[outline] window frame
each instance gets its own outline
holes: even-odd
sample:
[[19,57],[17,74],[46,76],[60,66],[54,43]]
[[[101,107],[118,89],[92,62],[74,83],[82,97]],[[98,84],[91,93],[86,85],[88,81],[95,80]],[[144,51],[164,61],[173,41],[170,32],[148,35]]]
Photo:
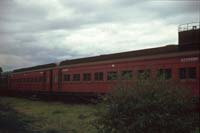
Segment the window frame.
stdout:
[[83,81],[91,81],[92,79],[92,74],[90,73],[83,73]]
[[123,80],[129,80],[133,79],[133,71],[131,70],[124,70],[120,72],[120,78]]
[[143,76],[144,79],[148,79],[151,78],[151,69],[141,69],[137,70],[137,76],[138,78],[142,78]]
[[186,80],[187,78],[187,68],[186,67],[183,67],[179,68],[178,72],[179,70],[179,79],[182,80]]
[[[180,67],[179,70],[179,80],[196,80],[197,78],[197,67],[193,66],[195,67],[192,66],[188,66],[190,67]],[[185,78],[181,78],[180,75],[180,70],[183,69],[185,70]],[[195,71],[192,71],[193,70]]]
[[[71,80],[76,82],[81,81],[81,75],[79,74],[73,74],[72,78],[73,79]],[[77,76],[77,77],[76,78],[76,76]]]
[[63,77],[63,81],[66,82],[70,82],[71,80],[71,74],[64,74]]
[[[187,75],[189,80],[196,80],[197,78],[197,71],[196,67],[188,67],[187,70]],[[193,71],[190,70],[195,70]]]
[[[169,80],[173,78],[173,77],[172,73],[173,75],[172,68],[159,68],[157,71],[157,78],[161,78],[162,76],[165,80]],[[169,71],[168,72],[168,70],[169,70]],[[171,73],[168,73],[169,72]]]
[[97,81],[104,81],[104,72],[95,72],[94,75],[94,80]]
[[[108,81],[114,81],[118,79],[118,72],[117,71],[109,71],[107,72],[107,79]],[[114,76],[113,76],[114,75]],[[114,78],[113,78],[114,77]]]

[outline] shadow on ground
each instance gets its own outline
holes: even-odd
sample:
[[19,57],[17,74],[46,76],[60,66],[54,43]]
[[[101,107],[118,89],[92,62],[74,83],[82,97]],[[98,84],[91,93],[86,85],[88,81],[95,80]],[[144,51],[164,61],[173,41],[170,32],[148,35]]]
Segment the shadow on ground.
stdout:
[[20,114],[14,110],[8,107],[9,106],[1,105],[0,103],[0,133],[28,133],[31,131],[28,131],[28,123],[31,123],[30,118],[27,117],[22,115],[23,114]]

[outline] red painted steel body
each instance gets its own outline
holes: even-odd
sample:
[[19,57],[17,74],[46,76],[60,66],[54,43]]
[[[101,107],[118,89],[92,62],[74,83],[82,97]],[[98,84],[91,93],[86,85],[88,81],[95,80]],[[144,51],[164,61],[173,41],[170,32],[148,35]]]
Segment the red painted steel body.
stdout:
[[[155,79],[158,69],[169,68],[172,70],[172,79],[184,86],[192,89],[195,95],[199,95],[199,80],[200,66],[199,61],[200,55],[199,57],[199,52],[189,52],[184,52],[184,54],[176,54],[172,56],[172,54],[161,56],[163,55],[158,55],[150,57],[144,57],[143,59],[127,58],[129,59],[112,60],[99,62],[79,64],[66,66],[58,66],[54,68],[47,70],[30,71],[26,72],[16,73],[12,74],[10,81],[11,89],[15,90],[24,91],[58,92],[83,93],[105,93],[109,92],[112,88],[112,86],[116,84],[116,81],[107,81],[107,72],[111,71],[115,71],[120,72],[124,70],[131,70],[133,75],[133,79],[137,78],[137,74],[138,70],[144,70],[149,69],[151,72],[151,77]],[[179,79],[179,68],[183,68],[185,67],[195,67],[197,75],[196,74],[196,79],[185,79],[183,80]],[[64,81],[64,74],[69,74],[71,75],[76,74],[80,74],[80,81]],[[94,78],[94,72],[103,72],[104,76],[102,81],[96,81]],[[37,78],[41,78],[41,82],[18,82],[14,82],[19,79],[33,79]],[[83,81],[83,73],[91,73],[91,81]]]
[[[63,73],[61,74],[73,74],[80,73],[81,75],[81,80],[79,81],[75,81],[65,82],[62,78],[62,86],[59,90],[59,91],[66,92],[88,92],[105,93],[109,91],[112,87],[112,86],[116,84],[115,81],[108,81],[107,78],[107,72],[110,71],[115,71],[120,72],[124,70],[132,70],[133,74],[133,78],[137,78],[137,71],[139,70],[143,70],[150,69],[151,71],[151,76],[152,78],[156,78],[157,70],[163,68],[170,68],[172,71],[172,79],[184,86],[193,89],[193,93],[196,95],[199,95],[199,73],[200,66],[199,61],[199,55],[192,55],[188,56],[184,56],[167,58],[163,58],[151,60],[126,61],[113,61],[109,63],[93,65],[77,66],[66,67],[62,68]],[[179,77],[179,68],[183,68],[184,67],[195,67],[197,72],[197,75],[196,79],[190,79],[180,80]],[[104,80],[102,81],[95,81],[94,78],[94,73],[97,72],[104,72]],[[83,76],[82,78],[83,73],[91,73],[92,77],[91,81],[83,81]],[[194,58],[198,57],[198,60],[186,62],[182,62],[181,60],[185,59]]]
[[[11,78],[10,79],[10,89],[13,90],[30,91],[50,91],[51,89],[51,85],[50,83],[51,79],[52,75],[51,77],[51,71],[53,70],[47,70],[43,71],[33,71],[22,73],[12,74]],[[28,81],[22,81],[25,79],[31,79],[31,82],[30,80]],[[33,82],[33,80],[37,80],[39,82]],[[17,82],[18,81],[20,82]]]

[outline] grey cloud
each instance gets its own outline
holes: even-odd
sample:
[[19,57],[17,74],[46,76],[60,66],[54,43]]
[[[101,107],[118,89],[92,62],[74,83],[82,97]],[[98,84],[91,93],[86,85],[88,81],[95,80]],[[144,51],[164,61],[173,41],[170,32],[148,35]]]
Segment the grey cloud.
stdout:
[[158,1],[155,1],[150,3],[147,5],[145,5],[141,8],[152,11],[150,12],[156,14],[156,17],[163,18],[163,17],[167,19],[169,18],[169,19],[173,18],[180,22],[178,17],[180,17],[184,18],[184,20],[194,19],[193,16],[195,16],[195,18],[198,18],[200,14],[200,1],[166,1],[162,2]]
[[[3,67],[7,67],[4,65],[8,65],[9,67],[10,68],[15,69],[17,66],[17,68],[22,67],[29,67],[33,65],[37,65],[46,63],[57,62],[61,61],[62,57],[68,55],[68,57],[80,57],[79,53],[75,53],[69,49],[53,48],[47,48],[38,46],[30,45],[20,45],[22,46],[12,45],[14,46],[7,47],[7,49],[4,48],[6,47],[2,47],[1,46],[0,53],[0,65],[3,65]],[[5,58],[5,57],[9,58],[9,64],[5,64],[2,62]],[[7,51],[12,51],[9,53],[7,53]],[[2,49],[4,49],[4,51],[1,50]],[[3,54],[4,56],[1,55]],[[1,58],[3,57],[4,59]],[[9,66],[10,65],[12,66]]]
[[46,16],[48,12],[47,11],[44,7],[42,7],[31,5],[27,6],[17,2],[14,0],[4,0],[0,2],[1,13],[0,20],[4,19],[3,20],[15,22],[17,21],[20,22],[27,22],[36,20],[41,19],[42,19]]
[[[92,2],[88,4],[84,1],[81,2],[77,1],[61,1],[61,3],[65,3],[64,7],[67,8],[71,7],[79,11],[74,13],[74,16],[71,18],[60,18],[51,20],[47,19],[47,11],[41,7],[35,7],[37,6],[29,7],[23,7],[25,6],[20,7],[19,2],[13,10],[15,12],[7,13],[8,17],[18,21],[17,17],[18,18],[27,18],[23,22],[19,21],[13,23],[8,23],[6,22],[0,25],[4,25],[4,32],[38,32],[63,29],[68,30],[75,30],[80,28],[85,25],[92,24],[96,24],[110,22],[116,22],[129,21],[138,22],[146,20],[150,18],[155,18],[159,16],[171,19],[171,17],[179,15],[186,13],[195,13],[197,12],[195,8],[191,8],[195,5],[194,2],[179,2],[179,4],[173,3],[174,2],[164,4],[160,2],[153,2],[147,5],[145,2],[141,2],[126,0],[128,1],[124,1],[112,2],[108,4],[111,6],[98,5],[98,3]],[[124,5],[130,5],[127,7]],[[152,15],[153,12],[156,15]],[[6,14],[1,16],[7,16]],[[9,17],[9,13],[11,16]]]

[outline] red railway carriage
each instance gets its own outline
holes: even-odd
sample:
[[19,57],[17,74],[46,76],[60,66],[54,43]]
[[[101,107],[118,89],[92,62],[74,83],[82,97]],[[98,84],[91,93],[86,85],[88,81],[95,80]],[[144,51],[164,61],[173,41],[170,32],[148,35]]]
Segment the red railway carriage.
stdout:
[[199,62],[200,56],[200,52],[199,48],[200,44],[200,29],[198,24],[198,27],[188,27],[188,25],[186,29],[179,28],[179,45],[170,45],[162,47],[141,50],[119,53],[85,58],[62,61],[60,64],[50,64],[21,69],[13,71],[10,78],[10,89],[17,91],[45,92],[60,93],[79,93],[83,94],[105,93],[109,92],[112,87],[117,81],[119,77],[123,79],[135,79],[141,74],[145,72],[150,78],[155,78],[163,74],[165,78],[174,80],[181,85],[192,89],[194,94],[199,96],[199,86],[200,66]]
[[123,74],[130,76],[127,78],[137,78],[140,73],[147,72],[150,74],[147,74],[153,78],[157,77],[159,73],[165,74],[167,79],[172,79],[177,81],[184,86],[192,88],[195,94],[199,94],[199,51],[194,50],[186,51],[180,51],[176,45],[169,46],[151,49],[122,53],[88,58],[62,62],[59,68],[61,71],[62,78],[60,82],[60,88],[57,89],[57,91],[68,92],[92,92],[105,93],[109,91],[117,80],[117,77],[121,76],[123,79]]
[[31,91],[31,92],[35,91],[39,91],[48,92],[52,91],[52,78],[53,68],[57,65],[53,63],[51,64],[42,65],[28,68],[21,69],[15,70],[14,70],[10,78],[10,88],[11,90],[26,91]]

